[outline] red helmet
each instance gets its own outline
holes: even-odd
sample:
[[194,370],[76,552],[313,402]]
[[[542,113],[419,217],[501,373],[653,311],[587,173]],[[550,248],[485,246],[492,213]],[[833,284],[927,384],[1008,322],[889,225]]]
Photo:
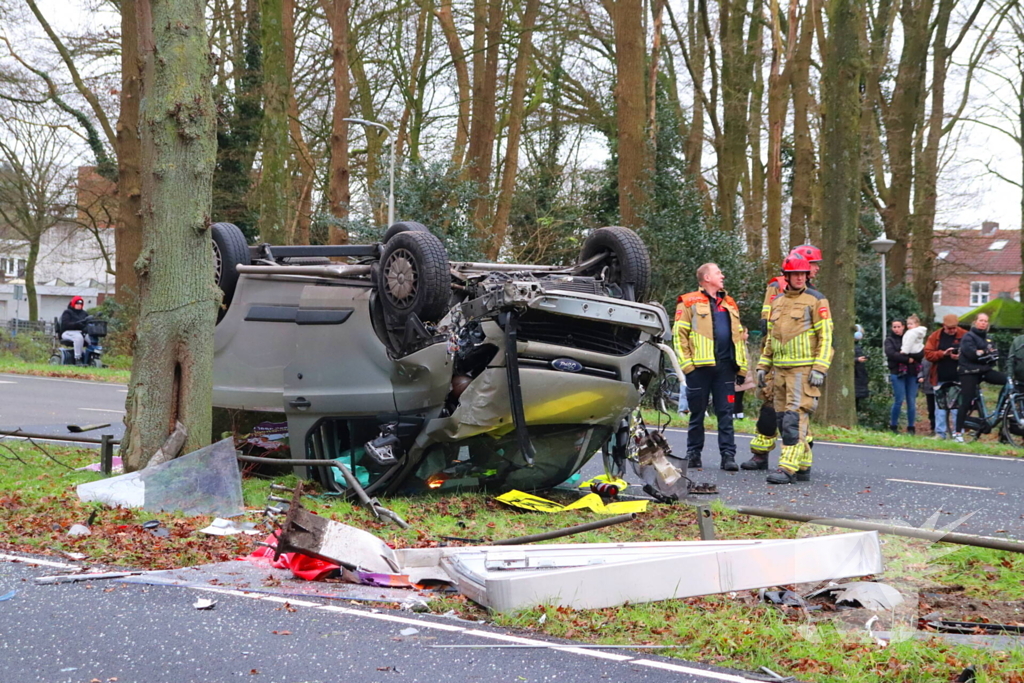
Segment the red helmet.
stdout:
[[80,296],[73,296],[69,304],[69,308],[72,308],[79,303],[82,303],[84,306],[84,299]]
[[794,248],[790,253],[790,255],[799,255],[806,259],[808,262],[813,263],[822,261],[822,253],[820,249],[810,244],[805,244]]
[[809,273],[811,269],[809,261],[804,257],[794,253],[789,254],[783,263],[782,268],[783,274],[794,273]]

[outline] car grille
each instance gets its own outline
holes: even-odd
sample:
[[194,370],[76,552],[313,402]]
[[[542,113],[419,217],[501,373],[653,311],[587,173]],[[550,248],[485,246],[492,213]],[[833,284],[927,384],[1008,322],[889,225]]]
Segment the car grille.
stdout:
[[602,285],[592,278],[576,277],[570,279],[561,277],[542,278],[541,283],[542,289],[546,292],[574,292],[601,295],[607,294]]
[[520,340],[544,343],[619,356],[632,352],[639,345],[640,331],[634,328],[598,321],[594,321],[547,313],[542,311],[530,310],[520,319],[518,327],[518,336]]

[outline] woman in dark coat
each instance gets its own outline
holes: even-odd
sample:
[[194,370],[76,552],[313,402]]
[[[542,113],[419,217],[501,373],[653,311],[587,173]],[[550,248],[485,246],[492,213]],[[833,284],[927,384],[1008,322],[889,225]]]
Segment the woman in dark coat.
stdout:
[[891,331],[884,341],[884,349],[888,364],[891,384],[893,388],[894,400],[890,417],[890,431],[897,432],[902,403],[906,400],[907,408],[907,433],[915,434],[916,412],[916,400],[920,363],[923,358],[923,352],[908,354],[901,353],[902,338],[905,328],[903,321],[894,320],[891,325]]
[[854,338],[855,340],[855,347],[854,351],[855,357],[854,374],[856,407],[859,412],[863,407],[863,401],[870,396],[869,385],[869,377],[867,367],[868,358],[860,342],[863,337],[863,328],[859,324],[855,326]]
[[998,352],[994,343],[988,336],[989,316],[985,313],[979,313],[969,331],[961,337],[959,359],[957,371],[961,387],[960,402],[953,436],[956,441],[963,442],[963,431],[966,418],[972,403],[979,393],[979,388],[982,381],[997,385],[1005,385],[1007,381],[1006,375],[994,369],[998,360]]

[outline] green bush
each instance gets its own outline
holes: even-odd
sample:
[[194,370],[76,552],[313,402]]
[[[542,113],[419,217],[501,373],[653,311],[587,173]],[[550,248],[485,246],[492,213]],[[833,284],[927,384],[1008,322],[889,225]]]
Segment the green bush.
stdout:
[[20,331],[17,335],[13,335],[7,330],[0,330],[0,353],[11,356],[30,363],[45,363],[50,356],[52,343],[50,336],[41,332]]

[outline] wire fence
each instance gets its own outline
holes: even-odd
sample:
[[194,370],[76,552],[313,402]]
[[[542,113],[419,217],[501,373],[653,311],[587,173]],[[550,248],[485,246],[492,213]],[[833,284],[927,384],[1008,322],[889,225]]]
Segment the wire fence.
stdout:
[[15,337],[20,332],[41,332],[47,334],[53,334],[53,322],[42,320],[33,321],[13,319],[13,318],[3,322],[3,329]]

